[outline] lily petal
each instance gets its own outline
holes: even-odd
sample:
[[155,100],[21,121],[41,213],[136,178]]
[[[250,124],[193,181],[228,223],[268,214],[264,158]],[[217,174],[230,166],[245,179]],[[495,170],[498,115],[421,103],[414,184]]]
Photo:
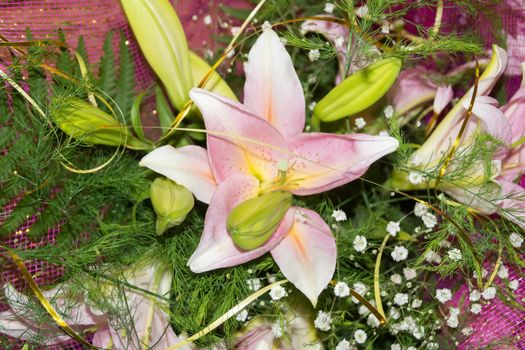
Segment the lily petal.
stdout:
[[205,203],[209,203],[213,194],[217,188],[210,166],[206,149],[198,146],[186,146],[177,148],[167,145],[156,149],[148,154],[140,160],[140,165],[148,168],[167,177],[176,182],[188,188],[195,196],[199,200]]
[[248,251],[243,251],[236,247],[227,229],[226,223],[229,212],[238,204],[247,199],[255,197],[258,193],[259,183],[254,177],[239,173],[232,175],[219,185],[218,190],[214,195],[206,214],[203,234],[198,247],[188,262],[190,269],[194,272],[198,273],[220,268],[238,265],[261,256],[277,245],[291,226],[293,221],[293,214],[287,213],[271,238],[261,247]]
[[279,161],[288,159],[287,145],[284,137],[271,124],[248,111],[244,105],[201,89],[191,89],[190,96],[197,105],[202,113],[208,133],[207,140],[209,158],[212,171],[217,182],[221,184],[229,175],[239,172],[252,175],[263,181],[274,179],[278,174],[277,165]]
[[319,295],[331,279],[335,270],[337,253],[335,240],[328,226],[318,214],[308,209],[293,207],[288,210],[295,214],[295,220],[288,233],[271,252],[274,259],[284,275],[291,282],[310,300],[315,307]]
[[508,181],[501,181],[501,180],[497,182],[502,186],[502,190],[504,198],[502,204],[502,210],[501,214],[505,217],[511,221],[515,223],[525,230],[525,189],[518,185]]
[[423,103],[432,100],[436,94],[436,87],[429,79],[425,79],[425,74],[428,74],[428,72],[413,68],[409,68],[401,72],[387,95],[388,99],[394,108],[395,112],[400,115],[404,114]]
[[305,124],[305,101],[302,86],[296,73],[290,56],[276,33],[270,29],[265,29],[250,51],[248,61],[245,66],[246,81],[244,89],[244,104],[258,116],[268,121],[286,137],[292,137],[302,132]]
[[453,97],[453,90],[450,84],[446,86],[442,86],[438,87],[434,101],[433,108],[434,113],[439,114],[442,112],[445,107],[449,104]]
[[340,135],[320,133],[309,133],[300,135],[291,140],[290,147],[293,157],[290,162],[291,166],[290,177],[287,181],[289,185],[287,189],[298,195],[309,195],[323,192],[345,184],[358,178],[365,173],[370,165],[378,159],[396,150],[399,142],[394,138],[360,134]]

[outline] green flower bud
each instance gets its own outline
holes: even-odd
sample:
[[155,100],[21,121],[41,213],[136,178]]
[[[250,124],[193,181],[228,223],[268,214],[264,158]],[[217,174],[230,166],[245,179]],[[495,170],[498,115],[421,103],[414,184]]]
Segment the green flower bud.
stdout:
[[187,215],[192,209],[194,205],[194,198],[191,192],[184,187],[166,178],[156,178],[151,185],[151,201],[157,215],[156,228],[157,235],[161,235],[168,229],[182,223],[185,219]]
[[240,248],[244,250],[252,250],[261,246],[271,237],[292,204],[292,194],[284,191],[273,191],[245,201],[233,208],[228,217],[227,224],[227,228],[235,244]]
[[356,72],[347,78],[333,89],[320,101],[316,105],[313,112],[315,117],[322,121],[328,122],[337,120],[346,116],[353,115],[364,110],[372,105],[376,102],[386,93],[396,80],[399,74],[403,62],[398,58],[385,58],[366,67]]
[[70,136],[80,141],[93,144],[112,146],[116,146],[123,145],[131,149],[151,149],[151,144],[140,140],[129,133],[126,126],[119,123],[114,117],[85,101],[74,97],[69,97],[53,101],[51,117],[57,126],[64,132]]

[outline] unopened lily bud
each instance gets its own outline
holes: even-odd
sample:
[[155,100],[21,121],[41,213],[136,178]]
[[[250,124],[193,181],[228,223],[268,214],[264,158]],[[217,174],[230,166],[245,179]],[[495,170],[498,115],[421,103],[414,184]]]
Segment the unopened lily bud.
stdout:
[[121,0],[121,4],[136,38],[146,59],[167,90],[170,100],[179,111],[189,99],[189,92],[192,87],[192,78],[189,51],[184,31],[177,14],[168,0]]
[[156,178],[151,185],[151,200],[154,209],[157,215],[156,228],[157,235],[162,235],[167,229],[181,224],[192,209],[194,205],[194,198],[191,192],[184,187],[166,178]]
[[320,101],[316,105],[313,112],[315,117],[326,122],[334,121],[347,116],[353,115],[362,111],[369,107],[379,100],[389,89],[393,85],[399,74],[403,62],[398,58],[385,58],[374,63],[356,72],[347,78],[333,89]]
[[116,146],[123,145],[132,149],[149,149],[151,145],[136,138],[128,132],[126,126],[119,123],[114,117],[85,101],[74,97],[68,97],[53,102],[51,117],[55,123],[63,132],[80,141],[99,145]]
[[244,250],[252,250],[261,246],[271,237],[292,204],[292,194],[284,191],[273,191],[245,201],[233,208],[228,217],[227,223],[227,227],[235,244],[240,248]]

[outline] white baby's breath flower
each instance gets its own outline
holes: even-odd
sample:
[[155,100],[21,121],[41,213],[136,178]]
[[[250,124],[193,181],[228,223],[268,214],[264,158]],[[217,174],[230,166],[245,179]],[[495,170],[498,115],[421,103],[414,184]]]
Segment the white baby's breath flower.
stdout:
[[403,246],[395,246],[393,252],[392,250],[391,256],[394,261],[399,262],[407,259],[408,255],[408,250]]
[[350,292],[349,285],[348,287],[347,283],[341,281],[337,283],[334,288],[334,292],[335,296],[343,298],[349,296]]
[[433,263],[440,264],[441,262],[441,258],[439,254],[432,250],[429,250],[425,255],[425,260],[429,263]]
[[335,350],[351,350],[351,344],[348,340],[344,339],[337,344]]
[[370,313],[368,316],[367,321],[367,325],[373,328],[377,328],[380,326],[380,322],[379,321],[375,315]]
[[501,265],[499,269],[497,274],[499,278],[503,279],[507,279],[509,277],[509,273],[508,269],[505,265]]
[[400,318],[401,314],[400,312],[397,308],[393,307],[389,309],[389,316],[394,320],[396,320]]
[[447,322],[446,322],[448,327],[453,328],[457,328],[459,324],[458,316],[454,314],[450,314],[448,318],[447,317]]
[[359,344],[363,344],[367,339],[367,335],[366,332],[360,329],[359,329],[354,332],[354,337],[355,341]]
[[481,312],[482,308],[481,304],[477,303],[475,303],[471,305],[470,310],[473,314],[479,314]]
[[390,350],[402,350],[401,345],[396,343],[395,343],[391,345]]
[[421,217],[428,212],[428,210],[427,206],[421,203],[417,202],[416,203],[414,209],[414,215],[418,216],[416,217]]
[[246,281],[249,289],[252,291],[256,291],[260,289],[261,287],[261,283],[260,279],[256,278],[252,278],[254,279],[249,279]]
[[314,327],[322,331],[327,331],[331,329],[331,324],[330,326],[331,321],[331,317],[329,312],[327,312],[320,310],[315,320],[314,321]]
[[402,280],[402,279],[401,275],[397,274],[393,274],[390,278],[391,281],[395,284],[401,284]]
[[450,249],[447,254],[450,260],[454,261],[458,261],[462,260],[462,254],[460,250],[456,248],[452,248],[454,249]]
[[406,280],[412,280],[412,279],[416,278],[417,274],[416,270],[412,268],[404,268],[403,271],[404,276]]
[[334,39],[335,47],[338,48],[342,48],[344,44],[345,40],[346,39],[342,36],[338,36]]
[[515,291],[516,290],[519,288],[519,281],[517,280],[513,280],[509,282],[509,287],[510,289]]
[[437,224],[437,219],[435,215],[431,213],[424,213],[421,218],[425,226],[429,229],[433,229]]
[[436,298],[440,303],[444,303],[451,300],[452,299],[452,295],[451,290],[447,288],[442,288],[444,289],[437,289],[436,292]]
[[367,238],[361,235],[356,235],[353,241],[353,248],[358,252],[362,252],[366,250],[367,246]]
[[426,346],[427,350],[438,350],[439,348],[439,344],[435,342],[428,342]]
[[400,230],[400,224],[399,222],[395,222],[391,221],[387,224],[386,229],[386,230],[391,236],[395,237]]
[[320,51],[317,49],[313,50],[311,50],[308,52],[308,56],[310,61],[313,62],[319,59],[320,57]]
[[520,234],[513,232],[515,233],[511,233],[509,237],[510,242],[514,247],[518,248],[522,246],[524,240],[522,236]]
[[338,222],[342,221],[346,221],[347,220],[347,216],[345,212],[343,210],[337,209],[339,210],[334,210],[331,216],[334,219]]
[[236,26],[232,27],[230,30],[232,35],[234,36],[238,34],[241,30],[241,28]]
[[408,302],[408,295],[404,293],[396,293],[394,297],[394,303],[399,306],[403,306],[407,304]]
[[390,32],[390,23],[387,21],[385,21],[382,25],[381,29],[381,33],[384,34],[389,34]]
[[[482,273],[482,278],[483,278],[487,277],[488,273],[488,271],[484,268],[482,268],[481,275]],[[473,271],[473,275],[474,279],[478,279],[477,272],[475,271]]]
[[415,309],[420,308],[422,304],[422,300],[420,299],[414,299],[411,304],[411,307]]
[[[308,107],[310,111],[313,111],[317,103],[317,102],[314,101],[310,103]],[[346,217],[346,214],[345,215]]]
[[210,26],[212,23],[212,19],[210,15],[206,15],[203,19],[204,23],[206,26]]
[[408,179],[410,183],[416,185],[423,182],[424,181],[424,177],[418,172],[410,172],[408,176]]
[[496,295],[496,288],[494,287],[487,287],[482,293],[482,295],[483,299],[488,300],[494,299]]
[[331,14],[332,14],[335,8],[335,5],[332,3],[328,3],[330,2],[326,3],[324,8],[324,12]]
[[[352,288],[354,291],[364,297],[368,289],[363,283],[358,282],[353,284]],[[352,300],[355,304],[359,303],[359,300],[352,296]]]
[[468,336],[472,334],[474,330],[473,329],[472,327],[466,327],[462,329],[461,332],[464,336]]
[[360,117],[355,119],[355,124],[357,129],[363,129],[366,125],[366,120],[365,122],[364,118]]
[[269,294],[272,299],[276,301],[281,299],[287,296],[288,295],[286,291],[282,286],[278,285],[279,286],[276,286],[271,289]]
[[236,316],[236,320],[240,322],[244,322],[247,318],[248,317],[248,313],[246,309],[242,309],[242,310],[238,312]]
[[274,323],[273,322],[271,329],[272,332],[275,338],[281,338],[286,330],[286,324],[287,323],[278,321]]
[[416,347],[412,346],[410,346],[405,350],[417,350]]
[[394,109],[392,105],[389,105],[384,108],[383,112],[386,119],[391,119],[394,115]]
[[472,302],[478,301],[481,297],[481,293],[476,289],[475,289],[471,291],[469,295],[469,300]]
[[413,156],[409,162],[412,165],[417,167],[418,166],[422,165],[423,161],[422,157],[418,154],[417,154]]

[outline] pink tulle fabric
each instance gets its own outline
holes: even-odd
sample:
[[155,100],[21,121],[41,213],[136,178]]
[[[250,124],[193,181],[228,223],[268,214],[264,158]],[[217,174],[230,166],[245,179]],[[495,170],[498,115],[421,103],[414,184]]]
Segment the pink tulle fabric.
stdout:
[[[0,4],[0,33],[12,41],[26,41],[26,29],[30,27],[35,39],[53,38],[53,33],[58,29],[65,31],[67,43],[72,47],[76,47],[79,35],[84,35],[90,62],[97,62],[102,53],[102,46],[106,33],[111,30],[120,31],[127,37],[136,66],[136,76],[139,88],[143,89],[151,84],[153,76],[138,48],[117,0],[2,0]],[[497,4],[486,6],[486,11],[471,18],[454,5],[455,1],[446,1],[442,28],[444,32],[472,32],[480,36],[490,45],[496,36],[490,30],[488,23],[496,17],[501,19],[502,34],[507,35],[507,49],[509,56],[506,85],[509,96],[518,88],[520,80],[520,63],[525,60],[525,5],[523,0],[503,0]],[[525,349],[525,313],[496,299],[484,306],[481,315],[467,319],[464,325],[473,327],[473,333],[468,337],[463,337],[459,350],[476,349],[501,339],[510,340],[511,346],[499,347],[507,349]],[[220,10],[216,1],[196,0],[173,1],[185,29],[190,47],[201,54],[216,48],[212,34],[219,35],[230,28],[223,23],[232,22]],[[53,244],[60,233],[62,223],[57,223],[48,229],[47,233],[37,242],[30,241],[27,234],[38,218],[37,212],[1,243],[13,248],[31,249],[48,244]],[[39,261],[27,261],[26,265],[38,284],[47,285],[58,279],[63,273],[62,267]],[[26,287],[16,268],[8,263],[0,271],[0,283],[9,282],[22,289]],[[430,26],[434,21],[435,9],[428,7],[410,13],[410,19],[415,23]],[[0,225],[9,219],[20,198],[14,198],[10,203],[0,208]],[[510,271],[510,278],[520,280],[517,302],[523,303],[521,299],[525,297],[525,280],[515,271]],[[55,348],[76,350],[83,349],[81,345],[71,341]],[[248,6],[241,0],[222,0],[223,4],[230,6]],[[463,285],[456,295],[469,295]],[[206,24],[204,19],[208,14],[212,19],[212,25]],[[119,48],[115,37],[114,48]],[[0,304],[0,311],[6,308]]]

